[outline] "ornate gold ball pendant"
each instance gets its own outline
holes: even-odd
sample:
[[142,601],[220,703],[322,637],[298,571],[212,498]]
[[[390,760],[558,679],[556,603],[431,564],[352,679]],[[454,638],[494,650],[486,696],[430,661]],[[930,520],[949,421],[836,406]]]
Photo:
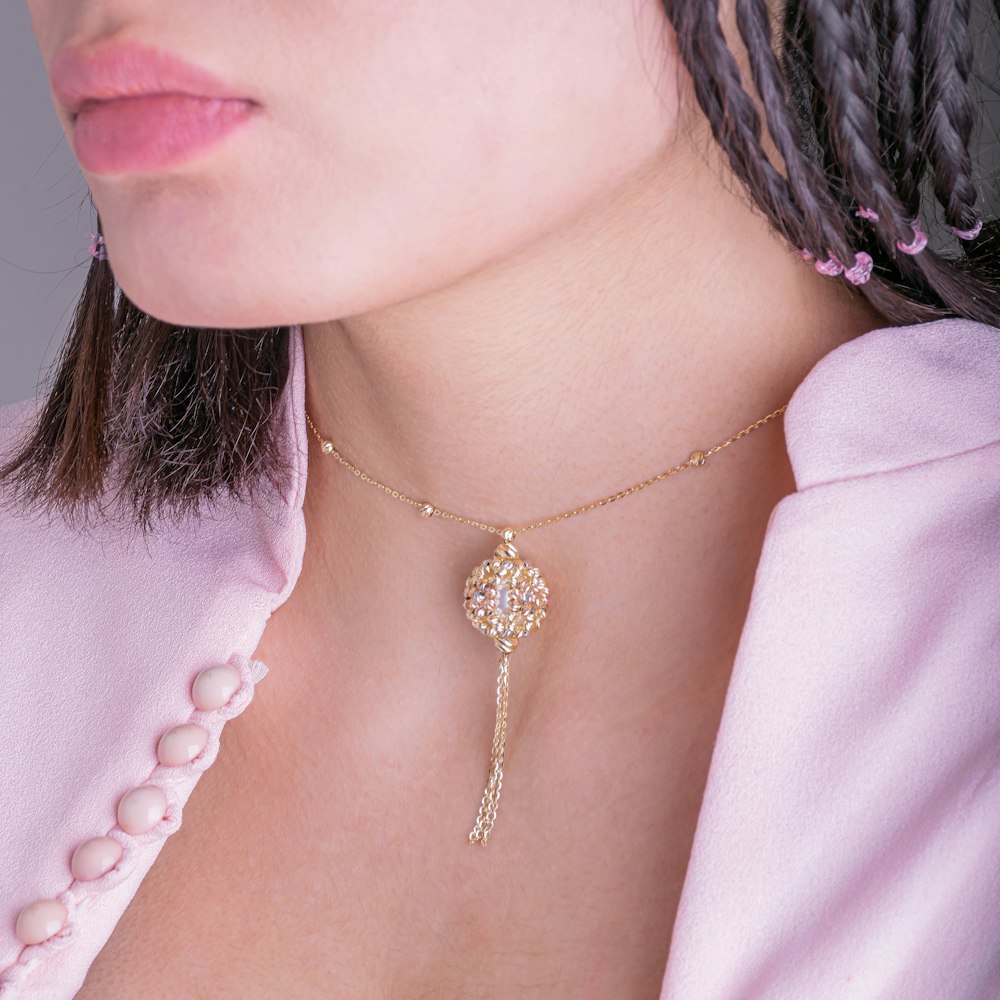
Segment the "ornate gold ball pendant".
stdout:
[[502,534],[503,541],[497,546],[491,558],[485,559],[473,569],[465,584],[464,607],[467,618],[481,632],[492,639],[501,654],[497,687],[497,716],[487,781],[476,824],[469,835],[469,843],[486,843],[495,821],[502,780],[502,768],[506,737],[508,690],[508,664],[510,655],[517,647],[519,639],[540,627],[547,613],[549,590],[538,569],[522,559],[513,543],[514,529],[505,529]]

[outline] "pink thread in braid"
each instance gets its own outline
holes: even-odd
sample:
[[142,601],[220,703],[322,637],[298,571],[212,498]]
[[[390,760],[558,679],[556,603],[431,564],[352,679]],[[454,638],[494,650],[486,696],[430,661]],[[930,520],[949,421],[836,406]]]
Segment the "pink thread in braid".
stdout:
[[976,238],[981,231],[983,223],[982,219],[978,218],[976,222],[972,228],[967,230],[961,230],[955,227],[951,227],[953,233],[960,238],[966,240],[971,240]]
[[[873,267],[873,260],[870,255],[863,251],[855,253],[855,264],[848,268],[830,251],[828,259],[823,261],[817,260],[814,266],[819,273],[829,276],[835,276],[842,273],[853,285],[861,284],[869,280]],[[814,259],[812,254],[807,248],[801,248],[796,251],[797,256],[804,260]]]
[[860,251],[855,254],[855,263],[852,267],[844,269],[844,276],[853,284],[857,285],[868,281],[873,269],[873,259],[869,254],[863,251]]
[[[873,259],[869,254],[863,251],[858,251],[855,255],[855,264],[848,268],[832,253],[828,250],[828,259],[824,261],[817,260],[814,266],[819,273],[829,276],[834,276],[842,273],[847,280],[856,285],[861,284],[869,280],[873,267]],[[870,208],[862,206],[853,213],[859,217],[878,222],[879,214]],[[798,248],[795,253],[803,260],[812,260],[815,256],[806,248]]]
[[103,260],[107,260],[107,254],[105,248],[104,238],[101,234],[89,233],[91,237],[91,241],[89,245],[89,251],[90,255],[98,259]]
[[828,259],[824,261],[817,260],[815,264],[815,270],[820,273],[829,276],[834,276],[843,272],[844,266],[836,256],[830,253]]
[[902,252],[912,255],[919,253],[926,245],[928,240],[927,235],[921,228],[920,222],[919,218],[914,218],[911,222],[914,234],[913,240],[909,243],[905,243],[900,240],[895,241],[897,246]]

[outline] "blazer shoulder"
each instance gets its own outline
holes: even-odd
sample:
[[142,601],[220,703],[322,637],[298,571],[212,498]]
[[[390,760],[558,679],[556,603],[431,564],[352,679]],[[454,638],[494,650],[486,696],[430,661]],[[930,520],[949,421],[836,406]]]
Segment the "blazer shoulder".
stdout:
[[836,347],[817,362],[791,396],[785,416],[785,434],[798,488],[888,471],[951,456],[1000,442],[1000,328],[964,318],[944,318],[933,321],[874,329]]

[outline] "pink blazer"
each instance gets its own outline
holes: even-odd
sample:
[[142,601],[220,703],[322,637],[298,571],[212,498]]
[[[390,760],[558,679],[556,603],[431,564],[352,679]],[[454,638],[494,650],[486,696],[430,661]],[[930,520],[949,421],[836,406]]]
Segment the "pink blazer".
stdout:
[[[831,351],[814,366],[792,395],[783,423],[797,490],[780,500],[770,517],[715,747],[659,1000],[997,1000],[1000,996],[1000,330],[962,319],[876,329]],[[250,659],[272,611],[288,597],[299,575],[306,538],[302,511],[307,465],[302,335],[292,328],[290,377],[280,401],[283,441],[295,459],[292,477],[256,506],[228,504],[148,540],[104,529],[83,536],[35,517],[3,515],[0,529],[0,996],[60,999],[73,997],[165,841],[180,826],[183,806],[203,770],[214,762],[224,722],[246,708],[267,667]],[[145,783],[162,788],[167,808],[148,832],[128,833],[116,824],[122,795]],[[14,932],[19,912],[41,898],[62,900],[68,920],[47,940],[25,945]],[[188,763],[158,763],[157,744],[164,731],[190,720],[209,730],[208,745]],[[70,860],[82,842],[105,834],[124,848],[119,862],[96,878],[74,881]],[[208,666],[228,663],[237,670],[239,688],[222,707],[197,708],[192,700],[192,681]],[[0,451],[10,447],[37,401],[0,406]]]

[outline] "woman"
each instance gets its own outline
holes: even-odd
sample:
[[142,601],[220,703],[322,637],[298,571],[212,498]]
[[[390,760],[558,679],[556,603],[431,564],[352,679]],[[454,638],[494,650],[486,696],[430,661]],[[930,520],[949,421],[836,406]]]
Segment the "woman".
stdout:
[[102,4],[28,0],[55,105],[100,214],[87,288],[47,395],[3,408],[4,571],[2,996],[637,997],[700,1000],[997,997],[1000,584],[1000,242],[974,150],[972,23],[967,3],[845,0],[581,3]]

